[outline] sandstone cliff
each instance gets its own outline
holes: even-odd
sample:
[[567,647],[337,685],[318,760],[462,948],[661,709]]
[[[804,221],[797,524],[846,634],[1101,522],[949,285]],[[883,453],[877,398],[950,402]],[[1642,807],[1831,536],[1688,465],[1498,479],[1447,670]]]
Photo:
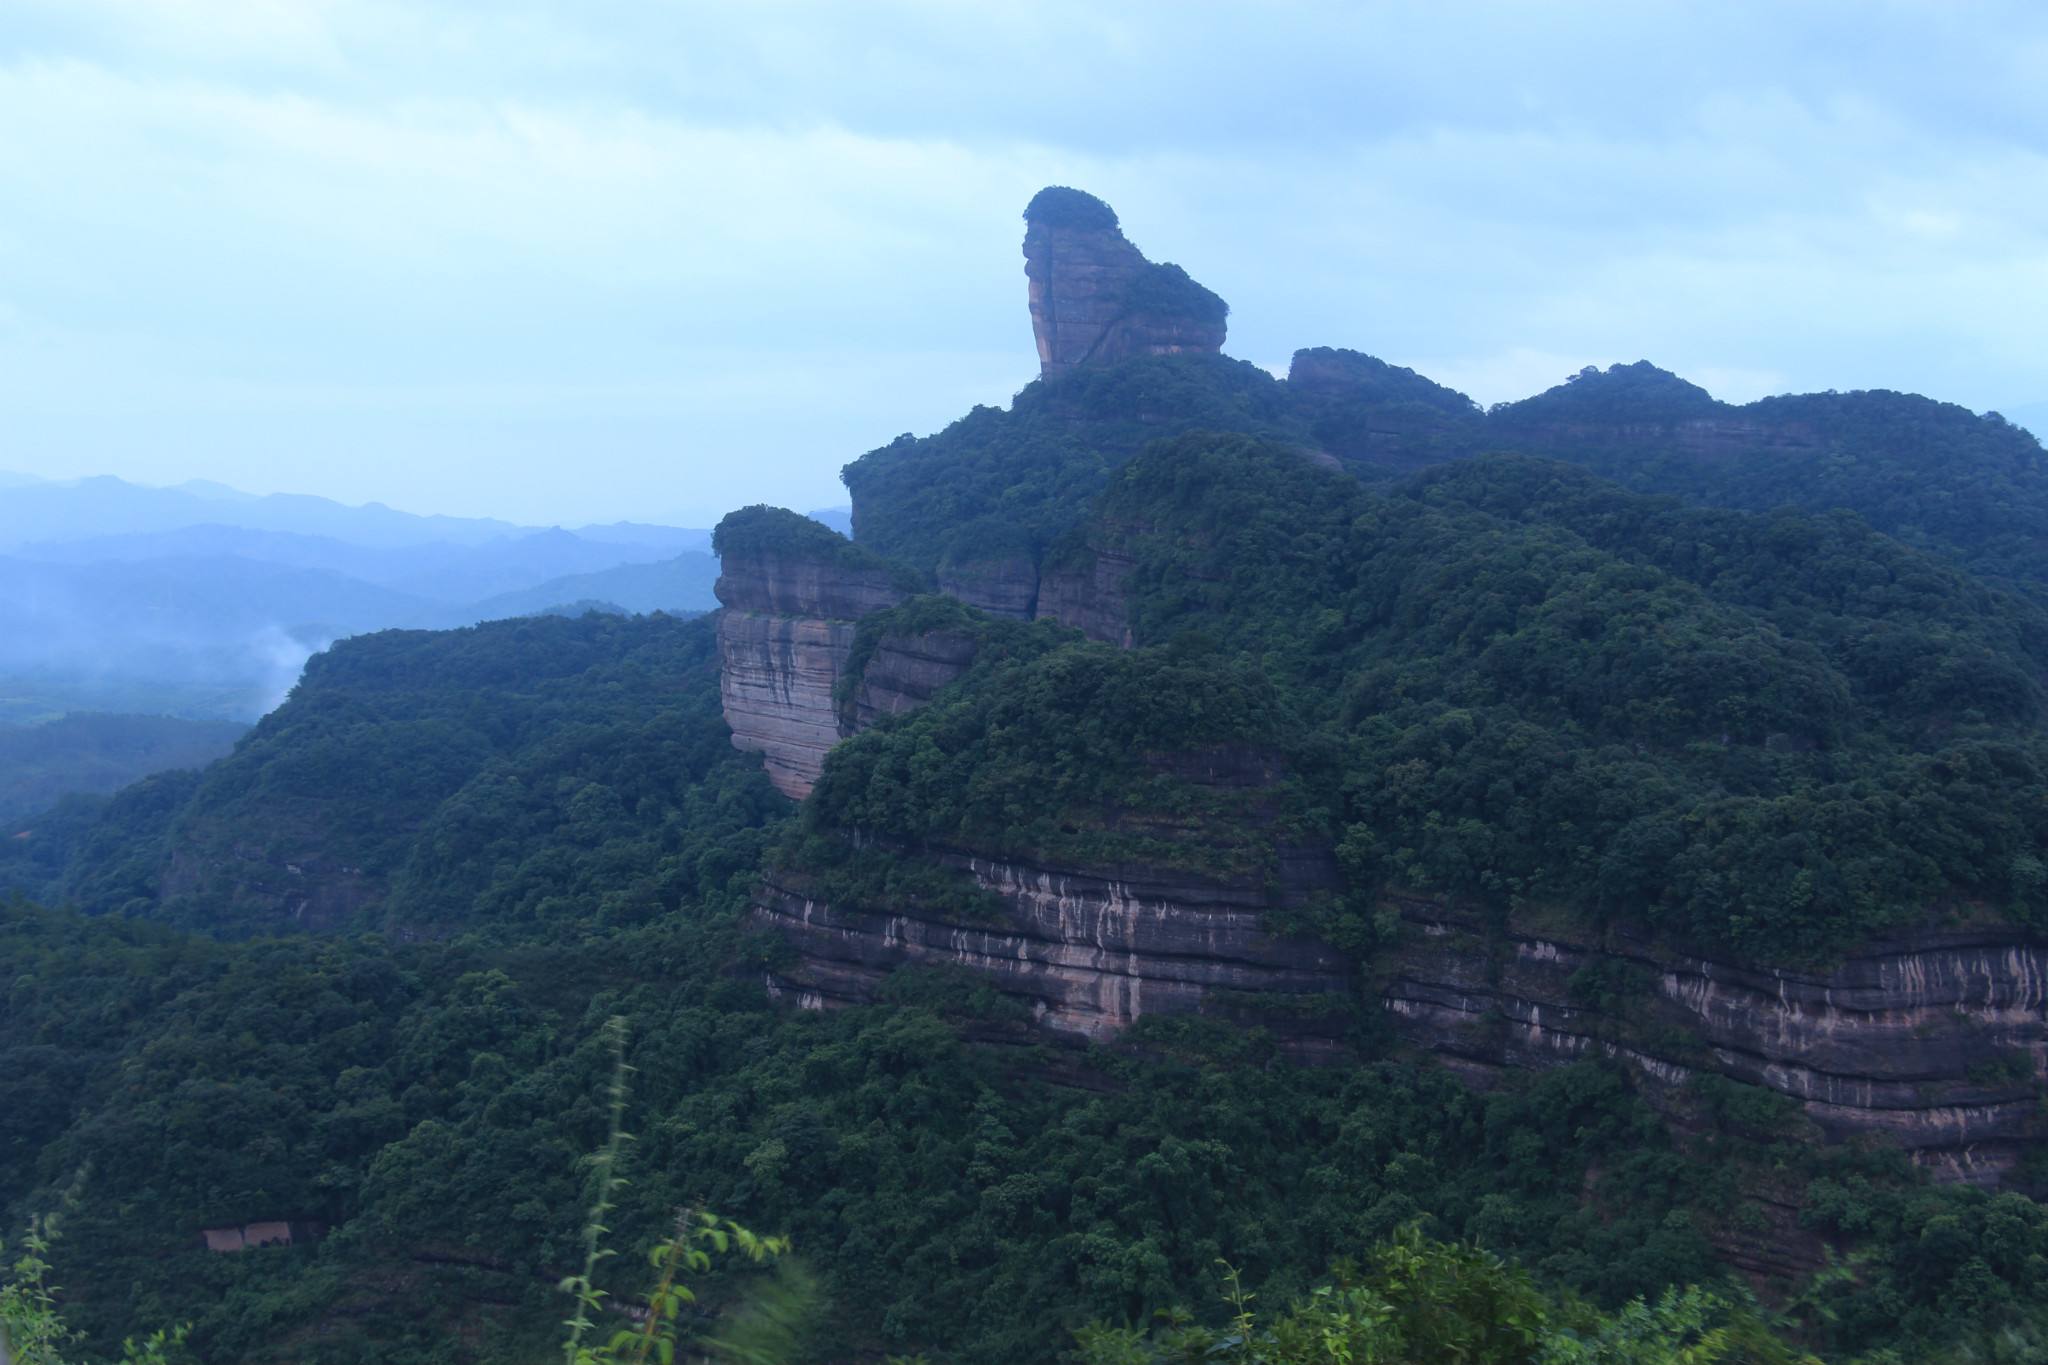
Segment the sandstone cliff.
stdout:
[[1685,1083],[1699,1074],[1726,1077],[1786,1095],[1827,1138],[1876,1137],[1900,1146],[1940,1178],[1997,1186],[2048,1133],[2048,949],[2023,945],[2007,930],[1932,930],[1874,945],[1828,971],[1740,968],[1619,936],[1608,942],[1495,928],[1428,897],[1394,897],[1405,931],[1361,970],[1315,939],[1280,937],[1267,926],[1270,911],[1295,908],[1328,873],[1326,863],[1297,850],[1283,878],[1259,887],[1159,869],[1071,867],[947,851],[937,857],[998,898],[1004,913],[995,921],[839,909],[808,894],[799,882],[770,879],[756,900],[756,923],[780,931],[797,955],[770,978],[770,989],[811,1009],[874,1000],[887,973],[906,964],[961,966],[1027,1004],[1044,1027],[1103,1042],[1146,1014],[1229,1013],[1275,1030],[1299,1057],[1340,1060],[1353,1019],[1345,1000],[1385,1010],[1398,1035],[1484,1084],[1499,1072],[1608,1056],[1637,1073],[1651,1102],[1682,1111]]
[[1087,638],[1128,647],[1133,643],[1126,583],[1136,564],[1126,545],[1135,528],[1106,526],[1099,521],[1089,526],[1079,546],[1045,567],[1039,583],[1036,611],[1039,616],[1081,631]]
[[2048,1137],[2042,1102],[2048,1091],[2048,949],[2026,945],[2011,928],[1931,929],[1872,943],[1826,971],[1751,968],[1690,955],[1619,932],[1603,939],[1580,932],[1487,927],[1479,918],[1423,897],[1395,901],[1409,932],[1380,965],[1379,997],[1403,1036],[1468,1071],[1562,1064],[1591,1054],[1617,1058],[1644,1077],[1652,1097],[1701,1074],[1725,1076],[1788,1096],[1829,1137],[1881,1136],[1904,1148],[1942,1177],[1997,1185],[2029,1147]]
[[755,508],[726,518],[717,531],[722,574],[713,588],[724,609],[719,619],[720,679],[724,712],[737,749],[761,752],[769,779],[785,794],[801,800],[816,782],[826,753],[843,737],[834,691],[854,642],[856,620],[867,613],[897,604],[910,595],[910,586],[886,564],[864,560],[837,534],[786,511]]
[[1031,317],[1043,374],[1049,378],[1081,364],[1108,362],[1138,355],[1219,352],[1225,338],[1227,308],[1219,297],[1196,283],[1176,266],[1151,263],[1124,237],[1109,205],[1079,191],[1054,186],[1038,193],[1026,211],[1027,230],[1024,245]]
[[[1281,938],[1265,927],[1270,900],[1260,888],[1155,868],[1082,869],[948,852],[938,857],[999,899],[1004,913],[993,922],[938,919],[908,913],[847,912],[805,894],[802,888],[772,879],[760,890],[755,922],[780,932],[796,951],[795,962],[770,978],[771,989],[808,1007],[823,1008],[872,1000],[887,973],[904,965],[954,965],[974,970],[998,990],[1027,1002],[1035,1018],[1050,1029],[1098,1040],[1112,1038],[1142,1015],[1257,1010],[1238,995],[1292,996],[1307,1004],[1348,994],[1348,968],[1338,953],[1315,941]],[[1291,1020],[1297,1049],[1328,1051],[1342,1023],[1319,1030],[1313,1011]]]

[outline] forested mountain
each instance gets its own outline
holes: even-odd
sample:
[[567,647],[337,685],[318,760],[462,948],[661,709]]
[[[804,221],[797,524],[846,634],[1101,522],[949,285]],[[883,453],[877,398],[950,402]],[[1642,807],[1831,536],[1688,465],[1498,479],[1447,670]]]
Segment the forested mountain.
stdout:
[[[854,537],[764,505],[722,523],[718,617],[556,615],[344,638],[220,761],[49,810],[0,847],[0,876],[22,897],[0,912],[0,1201],[9,1220],[60,1210],[51,1259],[66,1313],[102,1355],[124,1334],[189,1320],[196,1359],[394,1362],[535,1359],[554,1348],[590,1205],[585,1156],[607,1141],[610,1020],[624,1021],[629,1150],[602,1284],[627,1299],[655,1282],[643,1252],[694,1206],[794,1239],[795,1260],[709,1276],[690,1332],[781,1321],[780,1361],[1136,1362],[1193,1359],[1489,1361],[2028,1361],[2048,1343],[2048,766],[2041,448],[2011,426],[1899,394],[1818,395],[1731,408],[1649,366],[1616,367],[1491,413],[1415,373],[1350,351],[1301,351],[1287,381],[1220,355],[1226,311],[1179,270],[1145,261],[1100,201],[1068,190],[1036,200],[1026,245],[1043,374],[1015,399],[850,464]],[[293,1228],[291,1247],[213,1253],[202,1234]]]
[[[2027,1292],[2048,1224],[2023,1197],[1919,1186],[1893,1156],[1809,1147],[1794,1115],[1741,1091],[1705,1092],[1691,1136],[1674,1136],[1611,1069],[1589,1063],[1482,1096],[1427,1061],[1393,1054],[1339,1069],[1275,1065],[1270,1042],[1199,1020],[1158,1018],[1117,1049],[1081,1054],[1037,1038],[1004,1001],[948,973],[902,972],[886,1006],[820,1016],[774,1009],[745,965],[779,951],[740,929],[754,864],[796,833],[750,757],[731,751],[718,718],[710,623],[596,618],[510,622],[450,634],[372,636],[338,647],[224,767],[127,792],[79,845],[80,866],[114,872],[120,851],[162,849],[231,821],[253,843],[305,837],[298,792],[320,793],[318,825],[391,887],[365,918],[409,937],[435,924],[469,931],[407,946],[388,936],[214,942],[127,919],[6,911],[6,958],[18,982],[0,1034],[4,1177],[17,1213],[85,1174],[55,1250],[74,1317],[102,1341],[146,1323],[194,1319],[201,1358],[428,1359],[459,1332],[484,1359],[547,1336],[579,1221],[578,1155],[601,1140],[599,1020],[615,1012],[633,1020],[635,1180],[616,1225],[626,1245],[655,1235],[670,1204],[695,1197],[790,1234],[823,1283],[833,1335],[993,1361],[1046,1359],[1066,1326],[1200,1293],[1213,1256],[1227,1253],[1276,1304],[1323,1268],[1424,1214],[1441,1236],[1471,1235],[1604,1302],[1716,1275],[1714,1253],[1769,1190],[1805,1190],[1817,1230],[1883,1228],[1859,1283],[1832,1288],[1830,1339],[1848,1348],[1892,1339],[1895,1312],[1928,1335],[1951,1332],[1963,1282],[1980,1304]],[[318,1248],[227,1257],[197,1249],[199,1229],[267,1219],[329,1225]],[[111,875],[70,884],[86,904],[125,893]],[[1971,1249],[1992,1234],[2012,1244],[1989,1261]]]

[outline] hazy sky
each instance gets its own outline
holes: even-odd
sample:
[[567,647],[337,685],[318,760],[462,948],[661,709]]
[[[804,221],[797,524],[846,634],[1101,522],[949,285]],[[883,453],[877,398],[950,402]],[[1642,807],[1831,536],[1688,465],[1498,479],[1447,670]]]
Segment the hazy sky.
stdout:
[[0,469],[171,482],[192,478],[533,522],[651,519],[705,524],[738,503],[838,504],[837,468],[902,431],[932,431],[976,402],[1002,403],[1035,373],[1019,254],[1022,204],[1043,183],[1075,184],[1109,199],[1148,255],[1178,261],[1232,302],[1229,352],[1280,369],[1300,345],[1355,346],[1497,402],[1544,388],[1585,364],[1650,358],[1735,401],[1792,389],[1895,387],[2002,410],[2048,398],[2048,7],[2037,0],[1471,4],[1067,0],[777,3],[767,0],[0,0]]

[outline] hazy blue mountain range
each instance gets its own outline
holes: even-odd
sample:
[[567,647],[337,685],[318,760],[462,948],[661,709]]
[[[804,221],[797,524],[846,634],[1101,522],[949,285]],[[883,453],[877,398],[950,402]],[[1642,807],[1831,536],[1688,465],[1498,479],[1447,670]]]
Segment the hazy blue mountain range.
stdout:
[[534,586],[503,593],[474,605],[478,620],[526,615],[570,604],[598,601],[634,613],[706,609],[716,604],[710,592],[720,570],[716,557],[706,552],[693,552],[654,562],[621,564],[601,571],[562,576]]
[[599,540],[559,528],[515,534],[475,544],[440,542],[384,547],[349,542],[333,537],[205,523],[171,530],[111,535],[23,546],[15,554],[21,559],[72,564],[229,557],[338,574],[435,601],[468,602],[534,585],[544,579],[599,571],[623,563],[645,563],[708,548],[702,532],[652,527],[648,538]]
[[365,545],[388,546],[442,542],[474,544],[518,533],[519,527],[491,519],[412,515],[375,503],[354,508],[325,498],[295,494],[250,495],[201,482],[170,488],[149,487],[106,476],[69,481],[27,483],[11,488],[0,506],[0,547],[129,533],[167,531],[193,525],[223,523],[259,529],[331,536]]
[[[75,711],[136,712],[235,721],[252,720],[284,697],[310,654],[343,637],[393,627],[441,629],[589,603],[632,612],[709,610],[718,569],[706,530],[625,521],[574,528],[522,527],[490,519],[415,515],[375,504],[353,507],[315,496],[251,494],[203,480],[157,489],[106,476],[61,482],[0,472],[0,723],[32,723]],[[817,514],[842,530],[849,515],[844,507]]]

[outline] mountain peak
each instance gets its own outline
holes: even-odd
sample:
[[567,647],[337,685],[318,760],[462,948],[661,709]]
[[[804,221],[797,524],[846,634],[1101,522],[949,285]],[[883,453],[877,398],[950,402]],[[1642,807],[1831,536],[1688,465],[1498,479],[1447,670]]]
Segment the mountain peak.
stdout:
[[1023,215],[1028,224],[1091,230],[1117,230],[1120,224],[1116,213],[1106,202],[1084,191],[1064,186],[1049,186],[1036,193],[1026,208]]
[[1043,374],[1047,378],[1084,364],[1105,363],[1140,355],[1219,353],[1226,334],[1227,304],[1176,265],[1150,262],[1122,233],[1117,215],[1107,203],[1078,189],[1051,185],[1034,196],[1024,213],[1027,226],[1023,247],[1029,288],[1029,306]]

